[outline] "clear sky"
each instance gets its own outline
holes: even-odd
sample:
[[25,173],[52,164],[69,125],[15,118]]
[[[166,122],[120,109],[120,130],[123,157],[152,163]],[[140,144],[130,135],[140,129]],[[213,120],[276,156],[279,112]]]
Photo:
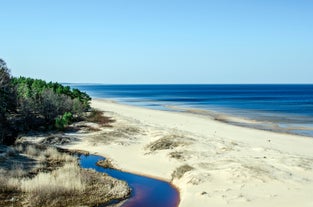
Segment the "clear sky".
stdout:
[[0,57],[6,61],[14,76],[28,76],[52,81],[86,83],[163,83],[313,83],[313,0],[166,0],[49,0],[0,0]]

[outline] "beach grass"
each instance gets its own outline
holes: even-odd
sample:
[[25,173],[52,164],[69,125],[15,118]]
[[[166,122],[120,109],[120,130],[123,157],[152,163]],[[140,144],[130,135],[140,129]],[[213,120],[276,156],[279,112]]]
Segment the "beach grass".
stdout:
[[101,173],[80,168],[77,158],[66,153],[59,152],[55,147],[44,147],[39,145],[25,144],[20,144],[15,147],[1,147],[1,157],[2,161],[0,165],[0,206],[6,206],[10,205],[19,206],[73,206],[78,206],[83,205],[92,206],[107,202],[112,199],[121,199],[127,197],[129,193],[129,189],[125,181],[119,181]]

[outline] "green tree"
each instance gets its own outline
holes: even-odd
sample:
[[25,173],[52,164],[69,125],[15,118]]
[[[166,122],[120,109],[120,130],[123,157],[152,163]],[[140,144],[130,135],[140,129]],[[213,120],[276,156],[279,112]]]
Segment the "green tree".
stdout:
[[54,127],[58,129],[63,129],[72,121],[73,117],[78,118],[86,111],[90,109],[90,101],[91,99],[89,95],[77,89],[72,89],[68,86],[57,83],[42,81],[44,80],[23,77],[15,78],[10,76],[10,72],[5,62],[0,58],[0,143],[12,143],[15,139],[13,138],[17,133],[32,130],[36,130],[40,128],[45,129],[50,129]]
[[6,138],[10,135],[9,132],[8,134],[10,125],[8,123],[7,117],[7,113],[12,110],[13,110],[14,100],[14,94],[11,87],[11,81],[10,72],[5,62],[1,58],[0,60],[0,144],[4,142],[6,142]]

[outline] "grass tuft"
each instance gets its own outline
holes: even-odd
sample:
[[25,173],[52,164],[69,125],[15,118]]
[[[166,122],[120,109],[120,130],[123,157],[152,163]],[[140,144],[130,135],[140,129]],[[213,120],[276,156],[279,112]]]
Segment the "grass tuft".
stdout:
[[130,190],[125,181],[119,181],[104,174],[80,168],[78,164],[77,158],[66,153],[63,153],[55,148],[51,147],[45,147],[38,145],[30,145],[30,143],[16,146],[16,156],[8,156],[8,147],[0,145],[0,154],[4,161],[0,163],[0,206],[27,206],[38,207],[44,206],[49,207],[56,206],[60,207],[64,206],[97,206],[113,199],[121,199],[125,198],[130,194]]
[[177,147],[186,145],[188,143],[184,141],[181,141],[185,138],[177,135],[167,135],[153,142],[146,146],[146,148],[153,152],[154,151],[161,150],[165,150],[177,148]]
[[97,123],[102,126],[110,126],[110,122],[111,123],[115,121],[109,117],[104,116],[102,111],[96,110],[92,110],[89,115],[86,119],[87,121]]
[[176,178],[178,178],[179,179],[183,177],[185,173],[190,171],[194,169],[192,166],[186,164],[184,165],[183,165],[177,168],[176,169],[172,174],[172,180]]

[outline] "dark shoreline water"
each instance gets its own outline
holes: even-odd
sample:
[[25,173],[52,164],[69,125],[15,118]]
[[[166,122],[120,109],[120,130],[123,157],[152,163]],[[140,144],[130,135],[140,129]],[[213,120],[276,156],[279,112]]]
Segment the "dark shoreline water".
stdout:
[[132,189],[130,197],[122,206],[123,207],[177,207],[179,203],[179,194],[177,190],[171,184],[164,181],[159,180],[126,172],[119,171],[119,170],[104,168],[96,165],[97,161],[105,159],[103,157],[95,155],[80,155],[80,164],[82,168],[90,168],[100,172],[106,173],[111,176],[120,180],[125,180]]
[[68,84],[72,87],[76,87],[86,92],[95,98],[101,98],[114,100],[122,103],[161,110],[184,111],[184,109],[198,109],[205,110],[219,114],[219,113],[248,120],[251,124],[243,123],[232,123],[239,125],[268,130],[307,136],[313,136],[313,84],[293,85],[284,84],[280,85],[269,84],[267,85],[258,84],[254,85],[234,85],[230,84],[226,85],[211,85],[207,84],[199,85],[111,85],[89,84]]

